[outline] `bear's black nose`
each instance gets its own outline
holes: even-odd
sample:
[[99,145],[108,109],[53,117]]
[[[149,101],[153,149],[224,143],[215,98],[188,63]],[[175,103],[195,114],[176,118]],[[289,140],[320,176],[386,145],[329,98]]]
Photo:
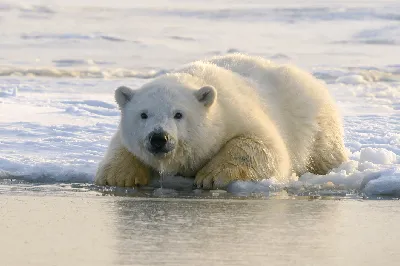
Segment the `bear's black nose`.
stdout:
[[164,149],[168,141],[168,135],[164,132],[159,132],[151,134],[150,138],[150,142],[152,149],[156,152],[163,152]]

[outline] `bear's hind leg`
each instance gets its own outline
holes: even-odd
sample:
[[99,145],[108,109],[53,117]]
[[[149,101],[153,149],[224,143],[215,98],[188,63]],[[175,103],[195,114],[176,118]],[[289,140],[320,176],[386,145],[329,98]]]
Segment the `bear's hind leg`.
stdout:
[[266,141],[250,137],[240,136],[227,142],[221,149],[197,174],[195,179],[195,183],[198,187],[202,187],[208,189],[226,187],[231,181],[240,180],[258,180],[267,179],[271,177],[281,178],[289,174],[290,167],[287,152],[277,147],[273,141]]
[[150,168],[145,165],[140,161],[131,153],[127,149],[120,147],[113,152],[111,158],[107,159],[107,163],[100,165],[95,178],[95,184],[100,185],[106,185],[124,187],[134,187],[140,185],[144,185],[148,184],[150,177],[151,173]]
[[[307,165],[307,171],[315,174],[322,175],[328,174],[332,169],[338,167],[344,162],[348,160],[346,153],[345,148],[343,141],[343,135],[341,130],[341,126],[333,119],[331,120],[325,120],[320,122],[320,128],[330,130],[322,130],[317,133],[311,150],[309,159]],[[303,173],[299,173],[298,172],[299,176]]]

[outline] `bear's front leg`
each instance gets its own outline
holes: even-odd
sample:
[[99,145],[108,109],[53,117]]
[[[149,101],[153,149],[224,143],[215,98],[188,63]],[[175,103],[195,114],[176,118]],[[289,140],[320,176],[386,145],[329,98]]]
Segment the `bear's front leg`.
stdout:
[[265,179],[272,177],[280,178],[288,174],[290,169],[288,156],[285,149],[270,140],[262,140],[252,137],[240,136],[229,141],[221,149],[197,174],[195,180],[196,187],[202,187],[206,189],[225,188],[231,181],[240,180],[251,180],[255,181]]
[[127,149],[120,147],[111,154],[109,158],[106,159],[106,163],[100,165],[98,170],[96,174],[95,183],[98,185],[106,185],[124,187],[135,187],[139,185],[145,185],[149,182],[151,174],[150,168],[145,165],[140,161],[131,153]]

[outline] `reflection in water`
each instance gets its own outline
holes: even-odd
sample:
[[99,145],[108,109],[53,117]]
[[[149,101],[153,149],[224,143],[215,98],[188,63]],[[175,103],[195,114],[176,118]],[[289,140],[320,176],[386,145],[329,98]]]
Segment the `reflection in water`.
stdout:
[[93,265],[100,266],[110,266],[115,259],[115,253],[112,248],[116,243],[112,226],[109,213],[103,209],[106,202],[95,200],[95,198],[65,197],[47,196],[43,193],[38,196],[24,194],[20,196],[7,196],[0,194],[0,266],[89,266]]
[[400,253],[398,249],[400,210],[397,201],[315,200],[262,200],[202,199],[101,197],[71,193],[58,196],[49,196],[25,193],[24,196],[0,194],[0,265],[11,266],[33,265],[42,266],[56,266],[171,265],[322,265],[326,266],[347,265],[397,265],[400,260]]
[[[394,262],[394,257],[388,257],[382,250],[383,246],[390,248],[390,243],[395,244],[395,238],[390,237],[382,231],[381,222],[383,221],[397,232],[397,223],[392,219],[385,219],[381,216],[374,217],[373,209],[365,208],[370,204],[365,202],[309,201],[273,200],[269,201],[213,200],[140,200],[124,199],[117,202],[116,219],[118,234],[116,264],[153,265],[323,265],[369,265],[375,259],[379,258],[381,262],[386,260],[387,266]],[[400,211],[396,210],[392,215],[399,217]],[[400,253],[393,247],[398,260]],[[365,240],[370,240],[368,246],[364,245]],[[373,223],[369,223],[369,217],[373,217]],[[361,208],[364,217],[359,217]],[[370,239],[372,233],[375,237]]]

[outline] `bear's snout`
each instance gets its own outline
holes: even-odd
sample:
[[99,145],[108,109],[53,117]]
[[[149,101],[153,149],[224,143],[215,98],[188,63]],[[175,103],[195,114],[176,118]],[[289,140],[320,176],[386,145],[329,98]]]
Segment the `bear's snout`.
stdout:
[[151,134],[150,138],[150,142],[151,146],[155,149],[160,149],[164,148],[168,141],[168,135],[164,132],[160,132],[162,133],[155,133]]
[[156,155],[166,154],[174,149],[174,145],[169,134],[167,132],[163,131],[157,131],[149,134],[149,141],[150,145],[149,150],[152,153]]

